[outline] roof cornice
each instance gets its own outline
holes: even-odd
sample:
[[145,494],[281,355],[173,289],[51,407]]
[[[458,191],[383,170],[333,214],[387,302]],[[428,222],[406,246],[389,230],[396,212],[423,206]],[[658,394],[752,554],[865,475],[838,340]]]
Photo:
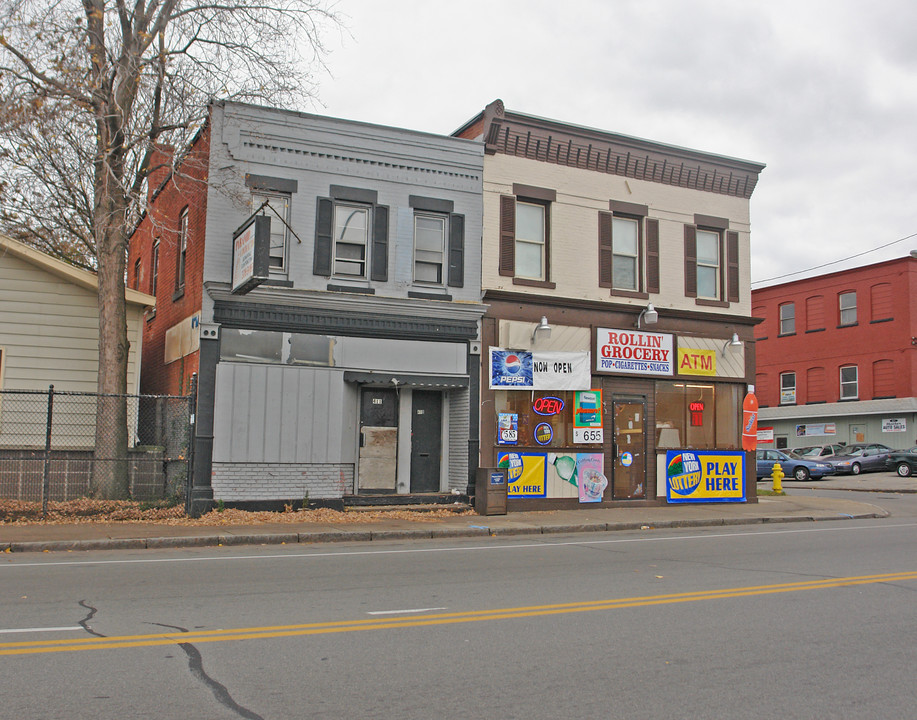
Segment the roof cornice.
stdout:
[[481,126],[486,155],[503,154],[653,182],[749,199],[765,164],[680,147],[506,110],[501,100],[496,100],[455,132],[457,136],[466,136]]

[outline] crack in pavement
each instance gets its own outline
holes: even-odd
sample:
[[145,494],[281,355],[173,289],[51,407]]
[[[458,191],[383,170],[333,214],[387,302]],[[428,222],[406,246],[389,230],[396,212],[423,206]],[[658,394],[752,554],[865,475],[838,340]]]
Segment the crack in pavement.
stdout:
[[[219,703],[247,720],[265,720],[262,716],[236,703],[225,686],[209,676],[204,670],[202,656],[196,647],[191,643],[178,643],[179,647],[185,652],[189,660],[189,668],[193,677],[210,689],[215,698]],[[148,623],[184,633],[190,632],[186,628],[159,623]]]
[[97,609],[91,606],[84,600],[80,600],[78,604],[88,610],[89,610],[89,614],[83,619],[78,621],[78,624],[89,634],[99,637],[106,637],[106,636],[93,630],[89,625],[89,621],[95,616]]

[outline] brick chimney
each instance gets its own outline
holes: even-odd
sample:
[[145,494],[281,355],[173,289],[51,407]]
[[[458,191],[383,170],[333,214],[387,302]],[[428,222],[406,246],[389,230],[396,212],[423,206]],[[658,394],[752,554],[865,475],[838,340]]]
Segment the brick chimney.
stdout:
[[148,202],[151,202],[153,196],[170,175],[172,171],[171,164],[174,153],[174,146],[154,142],[149,164],[149,173],[147,178],[148,192]]

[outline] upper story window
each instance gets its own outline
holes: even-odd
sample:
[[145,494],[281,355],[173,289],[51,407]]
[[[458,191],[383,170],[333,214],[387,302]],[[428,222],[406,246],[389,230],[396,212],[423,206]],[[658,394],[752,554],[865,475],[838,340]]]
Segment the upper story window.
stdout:
[[313,266],[313,274],[344,279],[383,281],[388,281],[388,207],[377,204],[377,191],[340,186],[331,186],[331,198],[318,198]]
[[839,293],[839,325],[843,326],[850,325],[855,325],[857,322],[857,304],[855,292]]
[[444,271],[447,221],[445,216],[425,213],[414,213],[414,282],[442,285],[444,281]]
[[720,233],[712,231],[697,229],[697,297],[701,298],[718,300],[721,296],[720,289],[721,263],[720,254]]
[[858,398],[858,369],[856,365],[846,366],[840,368],[840,400],[850,400]]
[[252,192],[252,210],[260,214],[271,218],[269,261],[269,270],[272,275],[287,276],[289,259],[288,260],[290,212],[291,200],[289,195],[277,193]]
[[659,293],[659,259],[658,220],[646,218],[647,206],[611,200],[609,204],[611,212],[600,212],[598,220],[599,270],[599,286],[611,288],[611,295],[617,295],[647,297],[649,293]]
[[520,201],[516,201],[515,267],[515,275],[519,277],[537,280],[546,280],[547,222],[547,209],[546,205]]
[[780,373],[780,405],[796,404],[796,372]]
[[795,334],[795,303],[786,303],[779,306],[779,335]]
[[142,267],[140,258],[136,258],[134,265],[134,279],[133,288],[139,291],[141,288],[141,281]]
[[892,287],[891,283],[879,283],[870,287],[870,321],[875,322],[891,320],[893,316],[894,305]]
[[739,301],[739,232],[729,230],[729,219],[695,214],[695,224],[685,226],[685,296],[696,298],[696,303],[725,307],[730,303]]
[[409,204],[413,211],[414,234],[413,279],[418,285],[464,287],[464,215],[455,213],[454,201],[440,198],[410,195]]
[[805,306],[805,327],[807,332],[811,332],[825,329],[824,297],[821,295],[806,297]]
[[149,294],[155,297],[157,293],[158,285],[159,263],[160,240],[157,238],[154,242],[152,248]]
[[613,217],[612,221],[613,253],[613,288],[636,291],[640,289],[640,225],[638,220],[624,217]]
[[333,275],[366,278],[366,265],[368,253],[369,219],[371,208],[345,204],[336,204],[334,208],[334,256]]
[[182,211],[180,216],[176,276],[176,290],[183,290],[185,286],[186,267],[189,226],[189,218],[188,209],[186,206]]
[[514,277],[513,283],[534,284],[545,287],[555,287],[550,281],[551,231],[551,205],[556,199],[556,192],[548,189],[513,184],[514,196],[500,196],[500,207],[499,274]]

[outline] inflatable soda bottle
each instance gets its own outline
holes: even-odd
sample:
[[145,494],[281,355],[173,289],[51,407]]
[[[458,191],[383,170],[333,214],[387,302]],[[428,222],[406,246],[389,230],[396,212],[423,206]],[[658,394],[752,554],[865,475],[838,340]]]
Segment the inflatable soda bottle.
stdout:
[[758,402],[754,392],[754,387],[750,386],[749,391],[746,395],[743,402],[742,444],[743,451],[756,451],[757,441]]

